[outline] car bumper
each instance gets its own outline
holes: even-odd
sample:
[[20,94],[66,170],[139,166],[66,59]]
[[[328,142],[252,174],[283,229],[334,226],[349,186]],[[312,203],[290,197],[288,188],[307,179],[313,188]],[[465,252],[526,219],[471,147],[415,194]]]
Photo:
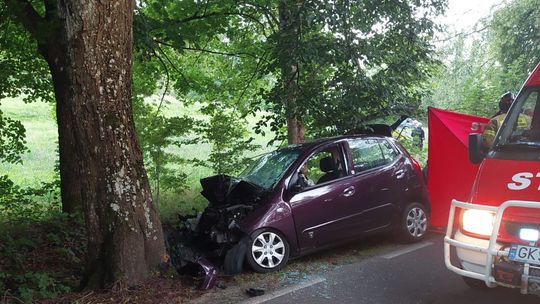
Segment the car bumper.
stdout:
[[[514,201],[509,201],[505,202],[499,207],[471,204],[453,200],[452,202],[446,235],[444,241],[445,264],[448,269],[460,275],[484,281],[488,287],[502,286],[521,289],[521,293],[526,294],[533,294],[540,295],[540,277],[536,276],[540,273],[540,267],[528,264],[522,264],[506,262],[509,252],[502,244],[497,242],[497,233],[500,227],[502,216],[505,210],[510,207],[522,207],[536,209],[540,209],[540,202]],[[473,209],[490,211],[496,213],[494,227],[490,240],[486,240],[468,236],[458,231],[454,233],[454,223],[456,208],[465,209]],[[456,251],[460,265],[453,265],[451,260],[450,253],[451,246],[456,247]],[[503,280],[504,276],[512,276],[512,280]]]

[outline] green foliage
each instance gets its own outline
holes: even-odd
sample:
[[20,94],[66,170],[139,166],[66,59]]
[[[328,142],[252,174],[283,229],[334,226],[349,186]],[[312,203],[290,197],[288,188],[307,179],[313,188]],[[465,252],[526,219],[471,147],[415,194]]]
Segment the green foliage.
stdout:
[[85,236],[80,215],[72,216],[63,215],[57,212],[49,212],[47,217],[40,219],[28,219],[13,221],[0,221],[0,228],[3,233],[0,236],[0,292],[7,300],[16,298],[28,303],[44,299],[54,298],[62,294],[75,289],[78,283],[77,278],[72,275],[81,270],[85,247]]
[[6,285],[2,282],[7,282],[19,287],[11,292],[25,302],[34,301],[38,299],[46,299],[55,298],[62,294],[69,292],[71,288],[64,285],[48,274],[43,272],[30,272],[18,275],[11,275],[8,273],[0,273],[0,292],[5,295],[8,295]]
[[172,146],[180,147],[184,144],[189,143],[189,140],[184,140],[191,132],[194,122],[192,118],[186,116],[182,117],[172,117],[168,118],[159,113],[159,109],[150,104],[146,103],[141,99],[137,99],[134,104],[135,114],[135,123],[145,162],[145,166],[149,175],[156,198],[159,204],[159,195],[162,190],[167,190],[177,194],[181,193],[188,186],[186,181],[187,175],[183,172],[170,166],[174,163],[179,164],[186,161],[173,153],[168,152]]
[[59,190],[57,182],[47,183],[42,183],[41,187],[33,188],[22,188],[16,185],[6,176],[0,176],[0,221],[3,219],[11,219],[11,220],[27,218],[41,218],[53,211],[58,211],[60,207]]
[[53,96],[50,72],[46,62],[38,53],[37,43],[24,29],[20,23],[13,21],[11,12],[6,4],[7,0],[0,0],[0,71],[0,99],[7,97],[25,96],[25,102],[31,102],[39,100],[50,101],[54,101]]
[[8,117],[3,116],[3,113],[0,109],[0,162],[15,163],[21,163],[20,155],[28,150],[26,147],[25,133],[26,131],[24,127],[20,121],[13,120]]
[[227,109],[217,102],[206,107],[202,112],[211,116],[210,121],[201,128],[203,134],[203,139],[212,144],[212,150],[209,156],[207,164],[211,167],[216,174],[225,174],[234,175],[240,173],[248,164],[250,159],[246,156],[246,152],[252,151],[260,147],[250,142],[254,139],[249,137],[249,133],[245,127],[246,121],[240,119],[237,114]]
[[508,4],[495,12],[493,19],[489,24],[489,33],[488,37],[491,48],[497,60],[501,64],[504,77],[501,81],[504,87],[513,88],[519,88],[523,81],[523,76],[530,72],[540,61],[540,8],[538,1],[534,0],[514,0]]
[[492,19],[484,20],[475,27],[482,29],[479,34],[473,36],[459,35],[441,47],[443,51],[440,55],[445,64],[432,79],[431,84],[431,97],[423,101],[426,105],[484,116],[491,116],[498,111],[498,102],[499,96],[508,91],[518,92],[525,78],[540,60],[540,8],[535,0],[515,0],[496,10]]
[[487,63],[494,60],[491,56],[485,41],[485,34],[477,38],[470,37],[470,48],[464,37],[459,37],[449,42],[443,49],[442,57],[447,58],[445,66],[440,68],[431,81],[432,94],[426,102],[429,105],[434,106],[439,108],[485,116],[492,116],[497,110],[496,98],[502,93],[501,85],[499,82],[500,67]]
[[[333,4],[323,1],[278,1],[282,11],[272,11],[273,5],[269,4],[262,7],[282,23],[275,25],[275,32],[267,38],[272,54],[267,70],[278,76],[277,84],[265,98],[262,108],[269,112],[259,126],[270,124],[273,132],[282,132],[287,117],[296,116],[306,125],[308,138],[343,133],[357,128],[366,122],[393,113],[413,113],[419,106],[421,98],[425,93],[423,83],[438,63],[433,57],[432,37],[437,30],[432,18],[444,11],[446,1],[420,1],[399,3],[383,1],[346,1]],[[284,133],[279,134],[282,140]]]

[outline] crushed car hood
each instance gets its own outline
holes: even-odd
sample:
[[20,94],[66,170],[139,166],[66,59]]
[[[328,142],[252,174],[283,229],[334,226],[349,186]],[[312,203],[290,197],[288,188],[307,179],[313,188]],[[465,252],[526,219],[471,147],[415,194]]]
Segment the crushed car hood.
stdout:
[[226,175],[217,175],[209,177],[200,180],[203,189],[201,193],[209,202],[208,207],[196,217],[184,220],[182,227],[167,232],[166,242],[172,264],[179,273],[184,274],[189,273],[193,275],[201,274],[206,277],[201,287],[205,289],[212,288],[216,280],[217,269],[221,269],[226,274],[235,274],[241,272],[244,258],[247,251],[247,241],[248,237],[240,228],[238,223],[256,208],[267,195],[267,190],[254,184]]
[[209,201],[210,205],[217,206],[228,206],[238,204],[253,204],[259,201],[261,197],[265,194],[267,190],[259,186],[231,176],[221,174],[201,179],[202,190],[201,194]]

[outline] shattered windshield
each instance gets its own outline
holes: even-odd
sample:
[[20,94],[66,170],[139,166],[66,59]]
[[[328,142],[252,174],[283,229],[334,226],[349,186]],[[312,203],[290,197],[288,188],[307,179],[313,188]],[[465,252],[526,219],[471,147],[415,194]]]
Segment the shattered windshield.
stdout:
[[275,151],[263,155],[244,171],[239,177],[243,180],[250,182],[267,189],[272,188],[276,182],[280,179],[292,163],[296,160],[300,153],[299,149],[290,148]]
[[511,108],[507,122],[502,127],[499,145],[503,147],[510,147],[514,146],[519,147],[540,147],[540,93],[538,88],[524,93],[520,98],[519,96],[512,108]]

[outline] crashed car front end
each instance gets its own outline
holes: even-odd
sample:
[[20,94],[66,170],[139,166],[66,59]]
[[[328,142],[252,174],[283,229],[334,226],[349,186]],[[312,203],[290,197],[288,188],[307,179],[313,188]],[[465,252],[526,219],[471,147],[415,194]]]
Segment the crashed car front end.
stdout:
[[204,272],[205,279],[201,286],[204,290],[212,287],[215,283],[219,268],[223,268],[224,274],[231,275],[241,273],[248,241],[246,232],[242,231],[239,223],[250,213],[266,198],[268,191],[254,184],[225,175],[217,175],[200,180],[203,188],[202,194],[209,202],[208,207],[196,217],[185,220],[183,228],[168,231],[166,241],[172,264],[180,274],[195,274]]

